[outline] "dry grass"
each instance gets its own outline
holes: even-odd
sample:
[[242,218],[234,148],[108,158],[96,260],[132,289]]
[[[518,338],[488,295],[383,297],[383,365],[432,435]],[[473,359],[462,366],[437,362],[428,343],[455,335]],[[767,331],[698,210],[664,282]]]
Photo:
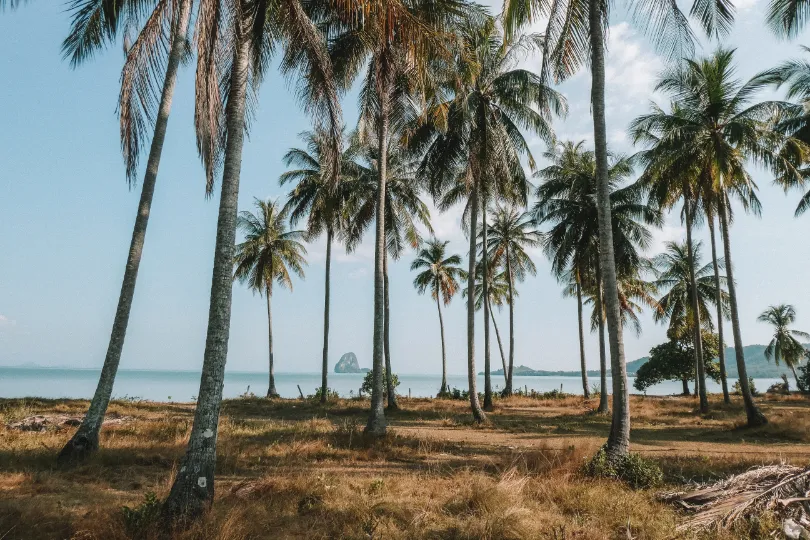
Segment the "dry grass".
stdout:
[[[589,480],[578,474],[582,463],[605,441],[610,419],[590,412],[597,403],[577,398],[542,400],[517,397],[498,401],[487,425],[473,425],[464,401],[401,399],[403,410],[390,415],[391,435],[382,441],[368,440],[362,433],[368,402],[343,400],[325,407],[296,400],[238,399],[224,403],[218,451],[217,501],[205,519],[179,539],[318,538],[449,538],[650,539],[679,538],[676,528],[683,518],[657,501],[653,492],[632,490],[616,482]],[[29,399],[0,401],[0,539],[105,539],[158,537],[153,525],[128,525],[121,506],[138,507],[150,491],[164,498],[189,433],[192,407],[187,404],[113,402],[109,412],[134,419],[103,430],[102,449],[91,461],[64,472],[55,468],[55,454],[71,433],[71,428],[55,428],[41,433],[6,429],[4,424],[35,414],[81,415],[88,403],[79,401]],[[772,423],[753,431],[741,428],[741,404],[723,405],[713,398],[711,414],[699,416],[694,399],[633,397],[633,448],[658,462],[672,488],[714,480],[757,464],[786,462],[804,465],[810,461],[810,400],[778,396],[761,402]],[[765,538],[776,524],[765,514],[726,533],[728,538]]]

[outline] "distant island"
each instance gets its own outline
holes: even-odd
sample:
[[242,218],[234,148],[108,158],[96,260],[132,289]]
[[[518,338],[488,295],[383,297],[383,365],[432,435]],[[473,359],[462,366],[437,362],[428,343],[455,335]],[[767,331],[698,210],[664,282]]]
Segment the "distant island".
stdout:
[[[777,378],[788,371],[784,365],[778,366],[765,358],[764,351],[767,346],[756,344],[743,347],[743,349],[748,375],[753,378]],[[573,376],[580,376],[580,371],[558,371],[536,370],[523,365],[514,367],[514,375],[521,376],[548,376],[552,377]],[[728,378],[737,378],[738,374],[735,357],[735,348],[727,347],[725,351],[725,360]],[[643,357],[627,363],[627,371],[629,376],[634,376],[640,367],[649,360],[649,357]],[[588,370],[588,377],[600,376],[599,370]],[[503,375],[503,368],[492,372],[492,375]],[[805,348],[810,348],[810,344],[806,344]],[[478,374],[483,376],[483,371]],[[607,374],[610,376],[610,369]]]
[[365,373],[371,370],[367,368],[360,368],[356,355],[352,352],[348,352],[342,356],[335,366],[334,371],[336,373]]

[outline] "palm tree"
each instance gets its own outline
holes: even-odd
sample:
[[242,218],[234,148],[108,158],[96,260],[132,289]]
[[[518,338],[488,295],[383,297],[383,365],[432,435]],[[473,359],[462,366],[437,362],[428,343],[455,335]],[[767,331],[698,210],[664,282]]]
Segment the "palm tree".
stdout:
[[[574,265],[561,280],[564,284],[563,292],[563,296],[574,297],[577,299],[577,308],[578,330],[580,361],[582,383],[583,389],[583,396],[588,400],[591,396],[588,379],[586,358],[583,316],[583,285],[586,278],[583,274],[585,269]],[[600,350],[602,358],[604,358],[603,337],[603,330],[600,337]],[[607,407],[607,396],[604,397],[604,406]],[[599,324],[601,327],[602,321],[600,318]]]
[[[505,385],[508,377],[508,370],[502,342],[498,326],[494,315],[493,304],[500,311],[504,304],[508,303],[509,293],[509,281],[506,271],[491,261],[486,265],[489,276],[486,281],[488,295],[487,300],[490,320],[494,328],[501,358],[504,380]],[[483,263],[479,260],[476,269],[476,279],[474,291],[475,311],[481,310],[484,305],[484,282]],[[462,296],[467,297],[467,287],[462,290]],[[516,289],[513,295],[515,299],[519,296]]]
[[754,402],[749,387],[744,360],[730,243],[730,200],[733,195],[748,209],[758,212],[759,204],[754,193],[756,186],[746,168],[748,160],[766,167],[778,178],[800,178],[802,173],[795,168],[793,157],[782,152],[791,139],[775,128],[775,120],[793,115],[796,111],[796,105],[780,101],[754,102],[755,94],[769,82],[767,76],[761,74],[743,83],[734,78],[733,51],[720,49],[710,57],[685,63],[663,75],[657,86],[674,98],[671,113],[657,107],[650,113],[635,120],[632,129],[635,142],[642,141],[655,149],[648,155],[655,158],[647,163],[655,163],[655,176],[663,177],[668,170],[692,175],[702,188],[692,190],[699,194],[709,191],[715,195],[712,203],[720,219],[726,268],[732,327],[738,372],[749,426],[761,425],[767,421]]
[[[126,61],[122,71],[119,107],[121,146],[126,168],[126,177],[131,188],[135,186],[141,147],[147,140],[149,128],[153,128],[151,144],[122,284],[107,351],[98,384],[89,408],[80,426],[58,455],[57,462],[64,463],[81,460],[98,449],[100,429],[109,403],[124,344],[145,238],[180,60],[185,53],[191,6],[191,0],[161,2],[156,5],[127,51]],[[97,49],[114,40],[120,27],[138,24],[142,11],[127,6],[81,0],[72,3],[74,13],[70,33],[63,43],[63,51],[74,67],[92,57]],[[9,6],[16,7],[13,0]]]
[[492,223],[489,227],[489,231],[492,237],[492,241],[488,249],[493,262],[505,270],[508,283],[509,327],[509,354],[508,373],[505,391],[505,395],[512,395],[515,341],[514,337],[514,298],[515,282],[524,280],[527,275],[536,275],[536,267],[525,249],[541,246],[542,236],[534,227],[533,219],[529,213],[519,211],[513,207],[498,206],[495,210]]
[[[629,401],[623,339],[618,300],[618,272],[615,266],[620,259],[613,251],[612,224],[610,197],[609,160],[605,114],[605,57],[607,46],[608,17],[614,2],[599,0],[574,0],[547,2],[540,0],[522,1],[504,0],[503,22],[508,38],[516,35],[522,26],[540,19],[547,19],[543,42],[543,79],[552,78],[557,82],[567,79],[588,63],[591,73],[591,106],[594,128],[599,229],[599,257],[605,291],[614,391],[614,415],[606,450],[609,460],[619,459],[629,451],[630,420]],[[675,2],[628,2],[634,13],[634,17],[654,39],[655,46],[668,56],[690,56],[694,38],[688,19]],[[709,36],[720,37],[728,33],[733,21],[733,7],[729,3],[693,0],[690,13]]]
[[788,327],[795,323],[796,315],[794,306],[785,304],[770,306],[758,317],[757,321],[771,324],[774,328],[774,335],[764,352],[768,360],[773,359],[777,365],[782,361],[791,369],[798,386],[799,381],[795,368],[807,355],[806,349],[796,338],[810,339],[810,333],[792,329]]
[[[415,250],[422,242],[419,224],[432,234],[429,209],[419,196],[420,185],[415,176],[416,163],[407,157],[402,149],[392,144],[388,151],[385,205],[385,223],[386,249],[383,253],[384,287],[384,351],[388,409],[398,410],[391,366],[390,345],[390,308],[388,276],[388,255],[397,261],[408,245]],[[347,211],[348,224],[346,228],[347,248],[350,252],[359,244],[366,230],[370,227],[376,216],[376,205],[379,174],[378,169],[379,161],[376,147],[355,141],[354,158],[346,168],[351,168],[351,180],[346,183]]]
[[461,257],[456,254],[446,256],[448,242],[432,238],[419,251],[417,257],[411,264],[411,271],[422,270],[416,277],[413,283],[419,294],[424,294],[429,288],[432,298],[436,301],[439,318],[442,349],[442,381],[439,394],[444,395],[448,392],[447,379],[446,356],[443,320],[441,306],[441,301],[448,305],[459,288],[459,280],[466,279],[466,273],[461,267]]
[[281,209],[275,201],[255,199],[256,214],[244,210],[238,215],[237,226],[245,235],[244,241],[236,246],[234,262],[234,278],[261,295],[265,294],[267,306],[269,347],[269,381],[267,397],[274,398],[279,396],[275,386],[271,300],[274,280],[280,286],[292,290],[290,271],[303,279],[306,249],[300,241],[305,235],[304,231],[286,229],[290,211],[285,207]]
[[296,168],[283,173],[279,180],[281,185],[296,182],[295,186],[289,194],[285,209],[289,213],[291,224],[295,225],[299,220],[306,218],[307,239],[314,239],[326,231],[325,289],[324,304],[324,329],[322,363],[321,403],[325,403],[328,395],[328,357],[330,314],[330,285],[332,244],[336,233],[342,233],[345,228],[345,209],[347,202],[347,182],[345,175],[351,168],[352,151],[348,148],[344,153],[341,165],[341,174],[335,183],[328,174],[329,135],[322,129],[318,129],[313,132],[304,132],[301,136],[306,144],[306,148],[295,148],[288,150],[283,159],[286,167],[295,166]]
[[[475,420],[481,422],[486,419],[478,400],[476,385],[474,334],[474,297],[478,211],[482,210],[481,222],[486,223],[486,208],[494,200],[505,200],[518,205],[526,205],[528,182],[520,159],[525,156],[533,169],[534,160],[519,127],[536,134],[547,142],[552,141],[551,116],[564,114],[566,110],[564,99],[531,72],[516,67],[517,62],[526,51],[532,48],[535,39],[532,35],[513,45],[505,45],[492,19],[483,25],[467,26],[461,33],[466,54],[459,55],[449,89],[453,96],[451,100],[439,103],[427,116],[447,119],[428,144],[421,168],[441,209],[446,209],[460,201],[465,201],[464,222],[469,228],[469,243],[467,321],[468,378],[471,407]],[[488,363],[486,325],[485,330],[485,372]],[[482,251],[487,252],[487,238],[482,234]],[[483,306],[485,321],[489,318],[487,303]]]
[[[606,380],[607,366],[605,350],[604,322],[607,318],[606,290],[601,265],[596,189],[598,181],[595,152],[584,149],[584,143],[565,142],[547,152],[546,156],[552,164],[535,174],[542,181],[536,192],[537,201],[532,210],[537,226],[548,223],[552,228],[544,234],[544,251],[551,261],[553,274],[562,280],[573,268],[578,272],[583,292],[593,294],[596,313],[605,313],[605,317],[596,319],[599,328],[601,385],[599,412],[607,413],[608,409]],[[649,247],[652,237],[646,225],[660,226],[662,219],[659,211],[645,203],[643,188],[638,183],[620,187],[633,173],[629,158],[614,155],[608,172],[611,186],[611,218],[613,223],[612,242],[615,252],[620,255],[616,260],[621,265],[617,268],[622,276],[636,276],[644,263],[639,251]],[[620,309],[619,318],[621,322],[621,303],[618,288],[615,300]],[[614,371],[614,392],[616,389],[615,374],[620,372]],[[614,394],[614,412],[617,398]]]
[[323,36],[307,16],[298,0],[286,0],[270,4],[253,0],[236,0],[225,5],[218,0],[199,0],[196,35],[198,54],[196,85],[195,118],[198,146],[206,172],[208,190],[213,190],[214,176],[222,164],[222,175],[207,332],[200,387],[188,446],[162,510],[164,521],[185,524],[198,517],[213,500],[216,462],[216,444],[230,325],[233,270],[242,151],[248,110],[248,90],[257,87],[265,74],[277,39],[283,42],[282,72],[289,74],[299,70],[303,75],[298,93],[308,111],[326,122],[333,145],[331,174],[337,174],[341,136],[341,115],[330,61]]

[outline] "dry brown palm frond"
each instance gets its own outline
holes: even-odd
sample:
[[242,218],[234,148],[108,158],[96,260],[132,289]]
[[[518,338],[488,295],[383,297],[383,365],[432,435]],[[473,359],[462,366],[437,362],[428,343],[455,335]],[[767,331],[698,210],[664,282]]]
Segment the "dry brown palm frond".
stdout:
[[747,518],[764,511],[774,511],[784,518],[792,517],[801,522],[810,519],[810,467],[799,467],[784,464],[757,467],[702,489],[691,492],[661,494],[662,499],[677,505],[693,515],[685,522],[679,526],[679,530],[692,530],[730,527],[738,520]]

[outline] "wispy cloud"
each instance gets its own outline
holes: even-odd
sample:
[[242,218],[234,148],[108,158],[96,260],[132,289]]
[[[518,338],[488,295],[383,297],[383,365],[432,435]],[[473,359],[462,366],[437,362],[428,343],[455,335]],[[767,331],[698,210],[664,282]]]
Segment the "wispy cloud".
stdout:
[[16,326],[16,321],[4,315],[0,314],[0,328],[4,328]]

